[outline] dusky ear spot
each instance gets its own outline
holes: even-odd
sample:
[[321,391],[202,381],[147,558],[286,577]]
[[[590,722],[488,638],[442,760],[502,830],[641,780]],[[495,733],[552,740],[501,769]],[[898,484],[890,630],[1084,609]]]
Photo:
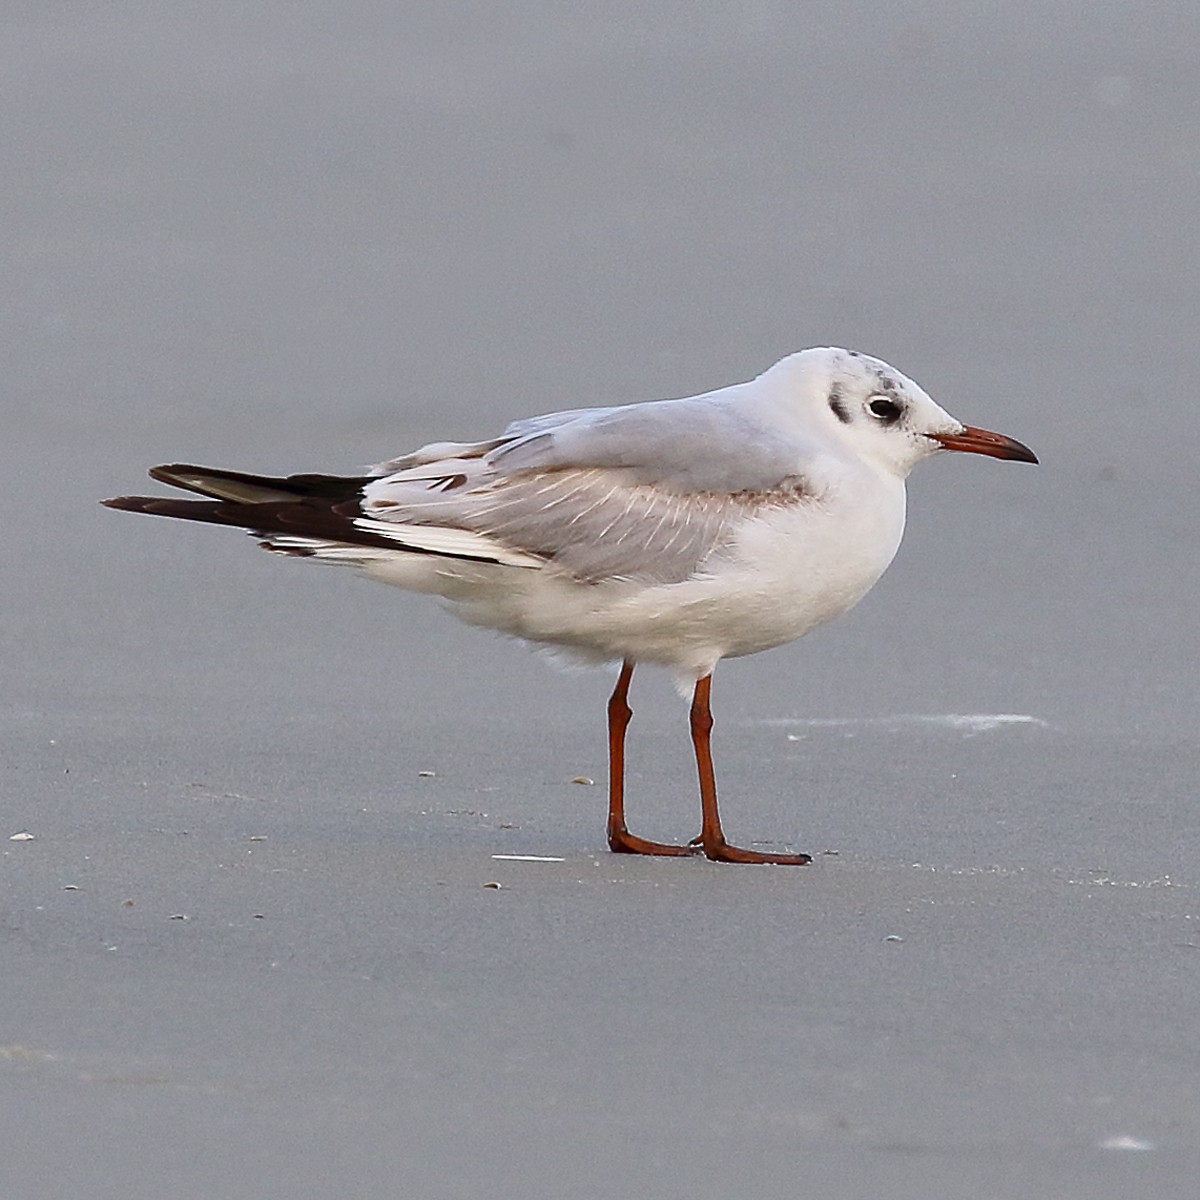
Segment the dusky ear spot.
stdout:
[[850,412],[842,395],[840,386],[835,383],[830,390],[828,398],[829,407],[841,423],[848,424],[851,420]]

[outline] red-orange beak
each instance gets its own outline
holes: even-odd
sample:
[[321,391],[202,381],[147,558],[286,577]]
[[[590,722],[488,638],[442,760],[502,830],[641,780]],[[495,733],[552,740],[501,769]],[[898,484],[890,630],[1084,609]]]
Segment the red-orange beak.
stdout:
[[1003,459],[1034,463],[1039,461],[1030,449],[1014,439],[978,427],[966,426],[961,434],[932,434],[928,435],[946,449],[980,454]]

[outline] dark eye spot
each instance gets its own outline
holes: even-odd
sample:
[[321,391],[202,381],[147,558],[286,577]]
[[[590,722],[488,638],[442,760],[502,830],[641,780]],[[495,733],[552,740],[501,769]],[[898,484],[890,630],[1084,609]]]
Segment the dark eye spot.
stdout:
[[876,397],[870,401],[868,406],[871,412],[885,424],[891,424],[896,422],[902,414],[902,407],[892,400],[885,397]]

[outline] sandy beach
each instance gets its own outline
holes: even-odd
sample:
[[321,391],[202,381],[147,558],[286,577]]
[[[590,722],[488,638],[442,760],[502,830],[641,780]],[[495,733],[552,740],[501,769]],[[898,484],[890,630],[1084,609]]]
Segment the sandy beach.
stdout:
[[[896,7],[868,0],[838,12],[785,4],[417,7],[262,3],[15,4],[0,21],[7,115],[3,428],[4,789],[0,795],[0,1104],[5,1132],[0,1195],[22,1200],[369,1200],[669,1200],[1007,1200],[1192,1196],[1200,1166],[1200,687],[1194,378],[1200,14],[1059,3]],[[263,471],[351,471],[433,439],[485,437],[523,414],[692,393],[750,377],[792,349],[844,344],[893,361],[957,416],[1028,442],[1039,468],[946,455],[913,473],[906,543],[886,577],[850,616],[787,648],[721,666],[714,693],[718,776],[730,839],[813,854],[803,870],[615,857],[604,848],[606,672],[561,672],[518,645],[457,624],[430,601],[260,553],[240,535],[109,512],[99,499],[145,489],[148,465],[182,460]],[[636,833],[676,841],[699,828],[686,710],[665,676],[646,669],[634,679],[628,809]]]

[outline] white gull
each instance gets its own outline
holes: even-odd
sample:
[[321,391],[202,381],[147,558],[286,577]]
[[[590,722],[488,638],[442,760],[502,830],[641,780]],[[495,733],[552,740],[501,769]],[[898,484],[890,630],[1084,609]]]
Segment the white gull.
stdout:
[[[354,477],[304,474],[278,478],[186,465],[153,467],[151,477],[209,498],[204,501],[125,496],[104,502],[110,507],[246,528],[274,552],[352,566],[381,582],[446,598],[460,618],[589,660],[622,663],[609,704],[609,846],[616,852],[674,855],[702,852],[713,860],[801,865],[809,856],[751,851],[729,845],[721,829],[710,750],[712,673],[718,661],[786,644],[850,609],[880,577],[899,548],[905,522],[906,476],[920,460],[947,449],[1035,463],[1033,452],[1015,440],[957,422],[909,378],[880,360],[839,348],[813,348],[786,357],[754,380],[693,397],[563,412],[512,422],[500,436],[474,443],[433,443]],[[630,677],[636,662],[663,664],[692,688],[691,729],[700,780],[703,830],[685,846],[653,842],[629,834],[624,817],[623,768]]]

